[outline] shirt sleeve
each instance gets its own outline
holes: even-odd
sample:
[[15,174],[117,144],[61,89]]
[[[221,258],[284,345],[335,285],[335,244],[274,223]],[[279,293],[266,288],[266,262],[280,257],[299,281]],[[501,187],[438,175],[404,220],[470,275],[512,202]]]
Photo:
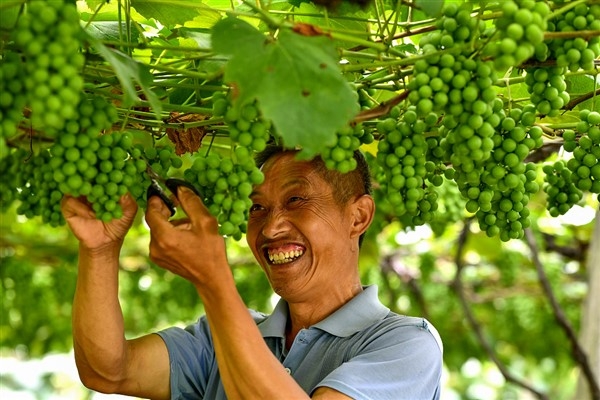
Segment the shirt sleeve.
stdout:
[[417,324],[398,326],[377,337],[366,345],[363,351],[338,367],[322,380],[317,387],[325,386],[339,391],[354,399],[403,400],[437,400],[440,396],[440,384],[442,369],[442,351],[441,342],[435,328],[429,326],[426,320],[420,319],[421,323]]
[[168,350],[170,362],[171,399],[187,399],[191,398],[200,399],[204,397],[214,361],[214,354],[212,340],[206,319],[203,317],[196,323],[188,326],[184,329],[175,326],[156,333],[164,340]]

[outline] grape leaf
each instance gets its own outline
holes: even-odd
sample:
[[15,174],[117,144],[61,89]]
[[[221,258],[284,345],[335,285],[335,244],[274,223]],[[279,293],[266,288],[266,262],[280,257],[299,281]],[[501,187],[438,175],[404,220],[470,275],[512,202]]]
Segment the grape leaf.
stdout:
[[[119,30],[119,22],[115,21],[94,21],[87,24],[86,30],[89,34],[100,40],[112,40],[116,41],[120,40],[122,32],[126,31],[126,25],[123,23],[121,23],[121,30]],[[139,32],[136,30],[132,30],[131,34],[131,38],[132,42],[136,42],[139,37]]]
[[[593,78],[588,76],[576,75],[566,77],[567,89],[571,95],[571,99],[573,99],[586,94],[594,92],[597,88]],[[596,95],[596,97],[582,102],[578,104],[576,109],[580,110],[585,109],[592,110],[600,112],[600,97]]]
[[320,152],[335,140],[335,132],[347,125],[359,110],[358,103],[350,86],[340,73],[335,50],[327,36],[302,36],[288,29],[280,30],[277,39],[268,38],[246,22],[233,18],[226,18],[213,27],[212,41],[214,50],[220,53],[233,55],[225,68],[225,81],[234,85],[238,106],[256,100],[265,117],[271,120],[286,146],[302,148],[301,156],[311,157]]
[[123,90],[123,102],[125,107],[130,107],[140,100],[136,90],[135,83],[139,85],[158,119],[161,119],[162,105],[157,95],[152,91],[151,86],[153,82],[153,76],[148,67],[134,60],[125,54],[115,49],[106,47],[103,43],[93,37],[88,35],[88,40],[103,58],[111,65],[115,72]]
[[192,20],[200,14],[198,8],[202,3],[183,0],[172,0],[168,1],[158,0],[131,0],[131,5],[138,13],[147,18],[156,20],[160,22],[164,25],[172,27],[176,25],[182,25],[188,21]]

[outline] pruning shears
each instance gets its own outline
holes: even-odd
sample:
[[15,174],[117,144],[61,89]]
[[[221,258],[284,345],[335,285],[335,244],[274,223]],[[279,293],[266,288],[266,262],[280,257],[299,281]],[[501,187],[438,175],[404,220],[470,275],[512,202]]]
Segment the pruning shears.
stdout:
[[193,191],[196,195],[200,196],[199,191],[190,183],[182,179],[174,178],[168,178],[166,179],[162,177],[153,170],[150,165],[147,165],[146,172],[151,181],[151,183],[147,190],[147,199],[149,199],[153,196],[158,196],[169,209],[172,217],[176,212],[175,204],[172,199],[167,193],[167,190],[177,199],[177,191],[178,187],[183,186],[188,188]]

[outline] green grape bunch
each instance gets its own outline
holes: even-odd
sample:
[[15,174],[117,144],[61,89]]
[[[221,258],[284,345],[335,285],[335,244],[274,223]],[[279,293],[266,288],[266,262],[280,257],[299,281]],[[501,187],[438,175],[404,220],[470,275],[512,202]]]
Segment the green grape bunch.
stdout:
[[105,221],[121,218],[122,210],[119,204],[119,199],[128,192],[128,187],[133,178],[132,171],[127,167],[129,163],[129,154],[132,144],[130,135],[114,132],[97,136],[80,135],[79,138],[88,137],[89,141],[83,146],[78,146],[77,138],[70,135],[61,135],[60,139],[50,150],[52,157],[50,164],[57,167],[54,171],[54,179],[59,185],[59,189],[62,193],[77,197],[85,196],[90,203],[98,219]]
[[502,15],[495,20],[496,31],[491,41],[485,49],[486,54],[493,57],[496,69],[503,70],[509,67],[518,66],[534,56],[539,47],[544,44],[544,33],[547,28],[547,19],[550,9],[546,1],[524,0],[505,0],[500,3]]
[[[25,102],[30,111],[30,117],[33,128],[41,131],[53,138],[64,128],[67,121],[76,117],[84,82],[81,72],[85,62],[85,57],[81,52],[83,33],[80,24],[79,16],[75,3],[63,0],[44,1],[40,0],[29,0],[25,6],[25,12],[21,14],[11,34],[14,54],[7,54],[6,59],[9,64],[8,69],[12,69],[4,78],[18,81],[17,83],[7,82],[2,83],[14,97],[10,105],[14,112],[22,113],[23,98],[15,94],[15,90],[19,85],[25,94]],[[12,132],[15,116],[11,115],[9,120],[11,126],[2,130]],[[13,70],[22,68],[22,73],[17,73]],[[4,100],[2,107],[9,102]]]
[[373,136],[365,135],[365,131],[361,123],[354,126],[348,126],[336,132],[335,139],[335,143],[324,148],[320,155],[324,161],[327,168],[331,170],[336,170],[342,173],[346,173],[355,170],[357,166],[354,156],[354,152],[360,148],[366,138],[367,143]]
[[428,144],[425,138],[425,132],[437,122],[437,117],[434,113],[432,118],[428,119],[429,124],[423,120],[418,118],[415,106],[410,106],[402,115],[401,120],[397,117],[400,113],[397,107],[386,120],[379,121],[376,128],[381,136],[378,144],[377,161],[383,172],[378,179],[390,205],[394,215],[401,218],[405,216],[405,224],[413,226],[423,224],[432,220],[437,207],[437,193],[426,184],[428,169],[433,170],[433,163],[428,163],[426,159]]
[[[567,68],[571,71],[578,71],[579,69],[590,70],[594,69],[594,60],[600,56],[600,37],[593,35],[589,37],[570,37],[564,38],[560,37],[549,40],[546,44],[546,49],[538,59],[541,61],[548,59],[556,60],[557,67],[562,68]],[[555,32],[600,31],[600,4],[586,4],[586,2],[582,2],[563,13],[556,13],[548,22],[548,31]]]
[[565,151],[572,152],[573,156],[567,162],[568,169],[573,173],[571,178],[573,183],[578,189],[600,195],[600,113],[588,110],[581,110],[579,114],[580,121],[577,125],[577,132],[582,133],[578,139],[574,130],[566,130],[563,132],[564,146]]
[[60,204],[63,194],[59,188],[59,184],[54,178],[54,172],[50,163],[51,155],[47,148],[36,154],[28,154],[22,159],[16,159],[19,166],[19,171],[16,184],[19,189],[17,198],[19,205],[16,210],[17,214],[25,216],[28,220],[40,216],[43,222],[55,227],[57,226],[64,225],[65,221],[60,210]]
[[533,163],[525,163],[525,159],[531,151],[543,145],[543,130],[537,126],[527,126],[534,107],[530,105],[521,110],[517,108],[511,110],[507,116],[502,109],[497,111],[502,115],[502,121],[496,130],[492,138],[494,145],[491,158],[483,164],[481,173],[473,172],[465,174],[457,174],[455,179],[462,194],[467,199],[466,208],[470,213],[475,213],[481,229],[489,236],[499,236],[502,241],[523,237],[524,229],[530,225],[528,203],[531,195],[539,192],[539,186],[536,181],[537,173]]
[[11,207],[18,198],[19,192],[17,189],[20,178],[22,164],[27,158],[27,154],[26,150],[19,148],[10,148],[7,155],[4,157],[0,157],[0,174],[3,178],[0,182],[0,212],[5,212]]
[[583,192],[572,182],[573,172],[567,168],[565,160],[559,160],[551,164],[547,164],[543,166],[543,172],[545,173],[543,189],[547,196],[547,207],[549,214],[553,217],[566,214],[574,205],[579,203],[583,197]]
[[565,79],[566,68],[562,67],[534,67],[526,69],[525,83],[530,94],[532,103],[540,114],[552,117],[559,115],[561,110],[570,100],[570,96],[566,90],[567,86]]
[[119,198],[127,193],[140,174],[130,155],[132,148],[132,140],[129,134],[121,132],[110,132],[118,117],[115,107],[100,95],[84,96],[76,108],[76,117],[66,120],[63,130],[51,145],[33,153],[28,153],[23,150],[13,150],[12,154],[16,168],[18,194],[17,199],[20,203],[16,213],[31,218],[41,216],[43,222],[56,226],[64,224],[64,219],[60,210],[60,201],[66,195],[86,198],[99,220],[108,221],[122,216],[122,210],[119,204]]
[[436,216],[429,224],[433,232],[437,237],[442,236],[447,227],[466,218],[465,207],[466,201],[459,191],[455,181],[443,177],[443,182],[438,187],[438,208]]
[[248,212],[251,205],[250,196],[253,186],[262,183],[264,179],[264,175],[257,167],[250,151],[245,147],[239,146],[232,150],[234,157],[224,156],[212,150],[206,157],[197,157],[191,167],[184,172],[184,179],[197,188],[202,195],[204,203],[212,215],[217,218],[220,234],[239,240],[246,231],[247,227]]
[[260,110],[256,102],[239,107],[234,107],[232,103],[220,93],[213,95],[214,101],[213,112],[217,112],[217,116],[222,113],[225,119],[230,139],[233,145],[237,145],[245,147],[252,151],[260,152],[265,149],[271,136],[271,125],[270,121],[262,117]]
[[[4,150],[6,139],[12,138],[18,134],[18,127],[23,117],[23,110],[28,101],[28,93],[25,89],[24,84],[25,71],[22,59],[19,54],[12,52],[7,52],[3,57],[0,66],[0,145]],[[0,152],[0,158],[4,155]]]

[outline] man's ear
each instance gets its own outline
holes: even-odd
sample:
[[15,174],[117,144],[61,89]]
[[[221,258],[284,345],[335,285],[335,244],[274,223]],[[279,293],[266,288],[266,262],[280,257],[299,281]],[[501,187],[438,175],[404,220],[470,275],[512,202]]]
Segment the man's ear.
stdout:
[[352,217],[353,217],[351,229],[351,237],[358,237],[366,231],[373,219],[375,211],[375,204],[373,198],[369,195],[365,194],[357,198],[352,205]]

